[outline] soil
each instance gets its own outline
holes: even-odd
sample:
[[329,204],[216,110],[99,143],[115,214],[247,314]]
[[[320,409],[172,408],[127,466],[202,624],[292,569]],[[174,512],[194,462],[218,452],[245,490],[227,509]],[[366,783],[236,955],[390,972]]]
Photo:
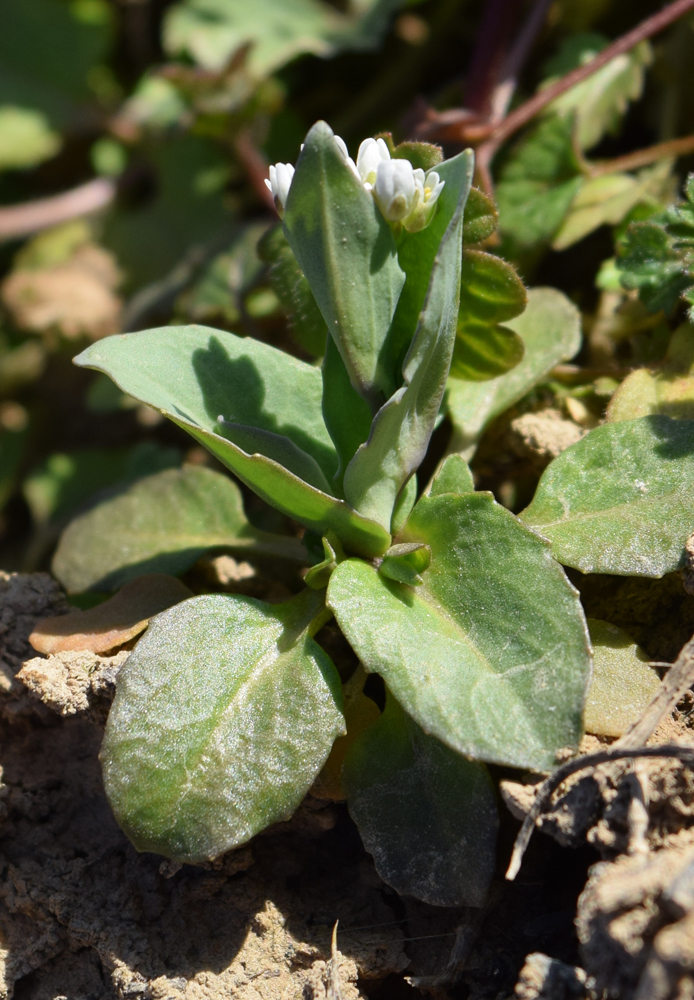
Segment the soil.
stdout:
[[[513,883],[503,877],[519,822],[534,798],[537,779],[497,769],[504,797],[498,871],[485,908],[435,908],[397,895],[377,874],[344,805],[308,797],[291,821],[271,828],[244,847],[204,866],[178,865],[151,854],[138,854],[116,825],[102,790],[98,753],[115,677],[128,651],[105,657],[79,651],[39,658],[26,641],[38,620],[67,612],[65,597],[47,574],[1,574],[0,579],[0,669],[3,685],[0,725],[3,782],[0,792],[0,926],[3,936],[0,997],[21,1000],[107,1000],[130,997],[145,1000],[308,1000],[322,998],[389,1000],[421,996],[473,1000],[562,1000],[613,996],[633,1000],[692,1000],[694,991],[694,776],[679,761],[617,762],[578,774],[558,789]],[[687,702],[655,738],[693,743]],[[596,739],[588,737],[584,750],[595,750]],[[337,920],[336,951],[330,938]]]

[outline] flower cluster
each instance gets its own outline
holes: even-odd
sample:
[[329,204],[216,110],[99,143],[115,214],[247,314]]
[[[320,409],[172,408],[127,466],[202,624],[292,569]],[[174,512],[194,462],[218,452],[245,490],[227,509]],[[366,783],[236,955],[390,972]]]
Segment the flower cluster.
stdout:
[[[374,198],[384,216],[390,224],[401,225],[409,232],[417,232],[426,227],[431,220],[435,206],[444,184],[435,169],[426,173],[420,168],[415,169],[407,159],[392,158],[387,143],[382,139],[367,138],[360,144],[356,164],[350,156],[344,140],[340,136],[334,135],[335,144],[346,164]],[[278,213],[282,216],[295,168],[290,164],[279,163],[269,168],[270,176],[265,182],[272,194]]]

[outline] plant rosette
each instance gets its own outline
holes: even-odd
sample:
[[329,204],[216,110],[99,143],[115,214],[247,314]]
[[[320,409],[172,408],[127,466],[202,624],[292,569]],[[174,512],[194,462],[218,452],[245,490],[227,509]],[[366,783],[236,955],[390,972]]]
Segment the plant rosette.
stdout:
[[[105,373],[127,394],[159,411],[190,434],[258,496],[305,528],[306,587],[282,605],[224,593],[193,597],[156,616],[121,670],[102,750],[105,787],[116,818],[137,848],[192,862],[217,857],[292,814],[323,770],[335,776],[379,872],[393,888],[436,905],[482,905],[494,870],[498,814],[488,763],[546,772],[555,765],[558,751],[578,746],[593,654],[579,597],[560,564],[591,572],[660,575],[681,565],[684,542],[694,527],[694,423],[656,416],[598,427],[548,466],[530,507],[517,518],[475,487],[463,457],[451,454],[419,498],[416,476],[446,403],[447,382],[459,405],[493,383],[495,398],[516,399],[553,364],[551,346],[522,337],[526,292],[508,265],[484,251],[462,249],[493,232],[496,214],[488,199],[471,189],[473,154],[468,150],[444,162],[437,147],[366,139],[355,161],[324,122],[309,131],[296,166],[274,166],[269,182],[283,224],[271,244],[290,264],[315,339],[317,320],[323,325],[323,365],[310,365],[259,341],[200,326],[168,327],[107,338],[86,349],[75,363]],[[67,588],[86,589],[168,567],[179,573],[211,548],[297,560],[297,540],[260,532],[247,523],[234,482],[219,473],[183,467],[146,477],[75,520],[63,535],[54,566]],[[382,714],[363,694],[363,670],[343,685],[335,666],[314,637],[333,615],[366,671],[381,675],[387,692]],[[559,293],[529,300],[528,309],[546,331],[559,315],[563,350],[573,308]]]

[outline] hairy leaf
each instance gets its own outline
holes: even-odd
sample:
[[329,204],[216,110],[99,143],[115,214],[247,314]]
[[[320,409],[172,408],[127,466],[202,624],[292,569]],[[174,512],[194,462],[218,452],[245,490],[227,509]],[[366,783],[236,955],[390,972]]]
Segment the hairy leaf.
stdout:
[[340,352],[354,387],[374,408],[390,396],[396,387],[392,374],[383,358],[384,346],[405,277],[398,263],[395,242],[391,229],[372,197],[345,162],[334,141],[332,130],[323,122],[318,122],[308,133],[289,192],[284,218],[284,230],[298,263],[306,276],[329,331]]
[[257,341],[198,326],[163,328],[104,339],[78,356],[74,363],[106,372],[123,390],[163,413],[193,436],[267,502],[322,535],[332,528],[349,549],[371,556],[383,553],[390,543],[389,535],[376,524],[358,516],[339,500],[301,478],[309,474],[315,483],[330,483],[338,461],[321,415],[321,371]]
[[651,416],[597,427],[553,461],[542,476],[533,502],[520,516],[523,522],[549,539],[554,556],[563,563],[588,573],[659,577],[682,566],[685,541],[694,530],[694,421],[672,419],[665,416]]
[[495,866],[498,814],[493,784],[484,765],[465,759],[427,734],[402,710],[389,691],[383,716],[358,737],[348,752],[342,773],[350,813],[356,822],[366,849],[373,855],[378,874],[399,893],[412,896],[434,906],[483,906]]
[[368,563],[351,559],[341,563],[330,578],[327,600],[341,628],[367,670],[379,673],[402,706],[423,729],[460,753],[487,761],[540,769],[551,767],[558,748],[576,744],[581,734],[581,713],[591,665],[585,624],[577,594],[543,542],[485,493],[448,494],[420,499],[401,538],[430,545],[432,556],[422,587],[413,588],[384,578]]
[[269,231],[258,243],[258,252],[261,259],[270,265],[270,279],[274,290],[287,316],[290,328],[297,341],[303,348],[316,357],[320,357],[325,353],[326,347],[327,328],[305,276],[301,270],[280,225]]
[[246,521],[239,488],[226,476],[202,467],[188,465],[180,469],[170,469],[139,480],[106,499],[72,521],[62,535],[53,560],[52,571],[69,592],[78,593],[89,589],[114,590],[130,580],[147,573],[160,572],[176,575],[185,571],[212,548],[282,557],[303,561],[306,552],[297,540],[258,531]]
[[659,370],[651,370],[644,368],[636,369],[623,381],[611,398],[607,411],[607,421],[617,422],[658,413],[681,419],[694,419],[694,326],[684,323],[673,333],[665,362]]
[[505,261],[491,254],[477,250],[465,250],[463,256],[460,303],[456,340],[450,374],[454,377],[483,381],[503,374],[517,365],[522,359],[524,351],[523,341],[516,333],[500,324],[521,314],[527,305],[527,292],[515,269]]
[[347,469],[344,481],[345,497],[353,508],[386,528],[390,527],[394,506],[399,493],[423,460],[439,411],[450,366],[459,301],[463,212],[471,181],[472,155],[463,153],[446,164],[441,164],[440,173],[448,179],[441,195],[440,215],[451,219],[443,236],[433,265],[427,294],[414,337],[403,366],[404,384],[376,414],[368,442],[360,447]]
[[520,399],[558,363],[572,358],[578,351],[581,341],[580,313],[565,295],[553,288],[529,289],[527,309],[517,318],[507,321],[506,325],[522,338],[525,349],[524,356],[517,366],[505,374],[486,382],[475,382],[449,378],[445,406],[454,426],[454,436],[452,447],[470,457],[484,428],[491,420]]
[[641,717],[648,704],[658,691],[661,683],[657,674],[648,664],[648,656],[623,630],[612,624],[594,619],[588,619],[591,642],[594,650],[594,671],[586,702],[584,721],[586,731],[598,735],[615,737],[620,736]]
[[474,480],[470,468],[461,455],[452,454],[446,457],[434,478],[429,492],[429,496],[438,496],[448,493],[463,494],[475,491]]
[[344,733],[339,676],[330,659],[310,637],[313,621],[322,609],[323,595],[308,590],[283,605],[272,605],[240,596],[208,595],[189,600],[156,617],[121,671],[101,753],[106,793],[118,822],[139,850],[153,851],[181,861],[209,860],[243,843],[271,823],[288,819],[301,801],[328,756],[335,738]]
[[472,187],[469,193],[464,216],[463,241],[465,246],[483,241],[494,233],[498,224],[498,211],[493,201],[479,189]]
[[265,76],[280,68],[284,63],[306,52],[325,57],[344,49],[369,50],[377,47],[391,16],[402,4],[402,0],[361,0],[353,13],[342,14],[323,0],[257,0],[252,5],[245,0],[181,0],[169,10],[164,23],[164,46],[170,55],[189,55],[204,69],[220,71],[240,48],[251,43],[247,64],[253,76]]

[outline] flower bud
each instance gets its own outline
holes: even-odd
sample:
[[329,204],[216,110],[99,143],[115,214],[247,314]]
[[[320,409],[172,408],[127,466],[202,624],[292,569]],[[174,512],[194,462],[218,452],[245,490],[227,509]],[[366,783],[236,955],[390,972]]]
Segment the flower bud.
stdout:
[[269,179],[265,179],[265,184],[271,192],[274,200],[275,207],[281,218],[284,213],[284,209],[295,170],[294,165],[282,163],[278,163],[269,167]]
[[360,145],[357,158],[357,166],[361,179],[369,191],[375,183],[378,167],[381,162],[390,160],[390,152],[386,143],[383,139],[366,138]]
[[354,161],[349,155],[347,145],[341,137],[335,134],[333,137],[335,144],[345,162],[360,181],[361,177]]
[[378,205],[386,219],[391,223],[401,222],[409,215],[415,206],[417,191],[413,167],[409,161],[404,159],[383,160],[378,164],[373,192]]
[[436,203],[445,183],[441,181],[437,172],[432,170],[425,176],[424,171],[417,168],[414,172],[416,191],[416,196],[409,215],[403,221],[403,226],[409,232],[418,232],[425,228],[430,222],[434,212]]

